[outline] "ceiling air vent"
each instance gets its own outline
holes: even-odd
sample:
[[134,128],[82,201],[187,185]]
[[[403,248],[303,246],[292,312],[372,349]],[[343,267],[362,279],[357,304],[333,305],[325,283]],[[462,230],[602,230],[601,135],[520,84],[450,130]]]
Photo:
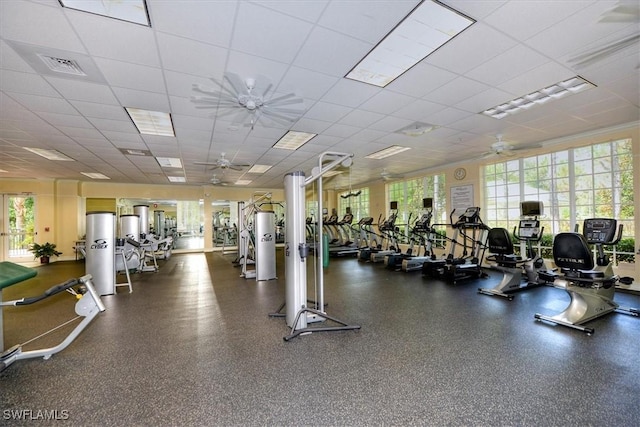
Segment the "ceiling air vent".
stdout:
[[62,73],[80,76],[85,76],[88,75],[84,72],[76,61],[71,59],[67,59],[51,56],[46,55],[38,54],[38,57],[48,66],[50,70],[57,72]]

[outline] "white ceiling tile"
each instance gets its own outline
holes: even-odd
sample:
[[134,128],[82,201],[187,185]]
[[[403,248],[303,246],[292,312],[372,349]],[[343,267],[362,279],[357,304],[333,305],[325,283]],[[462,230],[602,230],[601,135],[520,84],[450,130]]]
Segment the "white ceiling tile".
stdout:
[[370,125],[371,129],[383,131],[393,133],[412,124],[414,121],[391,116],[388,116]]
[[476,22],[425,59],[426,62],[435,66],[461,74],[465,73],[485,62],[489,59],[515,46],[516,41],[504,34],[479,22]]
[[367,84],[352,80],[342,79],[323,96],[323,101],[345,106],[354,108],[359,106],[376,94],[379,93],[381,89],[372,85]]
[[93,129],[92,124],[88,122],[85,118],[78,114],[74,115],[66,114],[48,113],[39,113],[40,117],[52,125],[58,127],[65,126],[81,128],[89,128]]
[[41,96],[25,94],[12,94],[11,96],[17,101],[25,107],[35,112],[51,112],[65,114],[75,114],[76,112],[69,102],[68,103],[65,99],[46,96]]
[[321,27],[315,27],[296,58],[293,64],[299,67],[341,77],[347,74],[369,51],[373,45],[340,34]]
[[84,127],[70,126],[63,126],[61,125],[57,127],[59,130],[69,137],[75,139],[84,139],[82,140],[91,139],[97,139],[101,137],[101,133],[92,126],[91,128]]
[[27,94],[40,95],[52,97],[60,97],[60,96],[43,77],[36,74],[30,74],[17,71],[7,70],[0,69],[0,90],[8,92],[25,93]]
[[282,13],[294,17],[310,22],[317,22],[327,6],[330,2],[329,0],[299,1],[281,0],[257,0],[252,2],[262,6]]
[[227,1],[192,1],[186,8],[183,2],[158,0],[147,0],[152,25],[157,31],[216,45],[223,47],[229,47],[233,25],[235,21],[235,14],[238,6],[237,2]]
[[359,110],[353,110],[341,119],[340,118],[339,123],[362,128],[365,128],[386,116],[383,114],[377,113],[369,111]]
[[446,4],[453,9],[466,15],[476,20],[485,18],[499,8],[506,4],[510,0],[447,0]]
[[598,23],[603,14],[612,8],[615,4],[609,1],[595,1],[558,23],[552,26],[545,31],[530,38],[526,41],[527,45],[542,52],[551,58],[557,57],[578,51],[585,46],[615,33],[628,26],[627,24]]
[[471,78],[492,86],[497,86],[548,62],[546,57],[527,47],[519,45],[512,48],[498,55],[467,73],[465,77]]
[[171,35],[158,33],[158,45],[163,66],[168,70],[201,76],[221,78],[226,64],[228,51],[218,46],[182,38]]
[[[571,16],[593,3],[593,0],[554,1],[552,6],[550,0],[544,1],[509,1],[485,18],[485,22],[497,29],[519,40],[525,40],[553,25]],[[549,5],[553,8],[552,14]]]
[[82,115],[86,117],[103,118],[117,120],[130,120],[129,117],[124,108],[118,105],[107,105],[90,102],[80,101],[69,101]]
[[352,111],[352,108],[325,102],[318,102],[308,109],[305,115],[305,118],[319,120],[327,122],[334,122],[338,121]]
[[425,62],[420,62],[402,75],[402,78],[396,79],[386,87],[391,91],[396,92],[415,97],[422,97],[439,87],[457,78],[458,74],[436,67]]
[[[294,59],[301,46],[313,27],[309,23],[263,7],[259,5],[241,1],[233,34],[231,48],[245,53],[259,56],[280,62],[289,63]],[[269,37],[256,37],[257,27],[262,34],[269,34]]]
[[238,51],[230,51],[226,69],[230,72],[236,73],[243,79],[250,77],[255,78],[262,77],[275,84],[281,80],[288,68],[287,64],[271,60],[263,57],[246,54]]
[[336,77],[297,67],[291,67],[286,73],[277,89],[284,92],[295,92],[297,95],[306,99],[312,99],[316,100],[321,98],[328,90],[343,79]]
[[138,108],[152,111],[171,112],[168,96],[163,93],[149,92],[132,89],[114,87],[113,90],[121,106]]
[[113,86],[162,93],[166,91],[163,76],[160,69],[141,65],[101,58],[96,58],[95,61],[107,81]]
[[34,73],[33,69],[23,58],[4,41],[0,40],[0,68],[3,69],[17,71],[25,73]]
[[78,52],[85,52],[83,45],[77,35],[69,25],[61,7],[53,2],[51,6],[42,5],[24,1],[0,1],[0,38],[11,40],[16,40],[34,45],[54,47],[60,49],[72,50]]
[[89,53],[98,57],[114,59],[121,61],[156,67],[160,65],[157,49],[155,47],[155,39],[153,31],[147,26],[133,24],[116,19],[110,19],[103,16],[80,12],[68,11],[68,19],[86,47]]
[[421,2],[414,0],[397,0],[393,2],[367,1],[353,1],[334,1],[329,4],[319,21],[319,25],[335,31],[376,45]]
[[411,102],[394,112],[394,116],[403,117],[415,121],[427,121],[427,118],[446,107],[445,106],[431,102],[418,99]]
[[112,91],[108,86],[94,83],[75,80],[51,77],[44,77],[61,95],[70,100],[86,101],[91,102],[105,104],[117,105],[118,101],[115,97]]
[[382,114],[390,114],[405,106],[410,103],[414,102],[416,98],[405,95],[388,91],[381,91],[362,104],[360,108]]
[[488,86],[479,82],[468,79],[464,77],[458,77],[458,78],[438,88],[431,92],[423,98],[431,102],[447,105],[454,105],[469,97],[482,92],[488,89]]

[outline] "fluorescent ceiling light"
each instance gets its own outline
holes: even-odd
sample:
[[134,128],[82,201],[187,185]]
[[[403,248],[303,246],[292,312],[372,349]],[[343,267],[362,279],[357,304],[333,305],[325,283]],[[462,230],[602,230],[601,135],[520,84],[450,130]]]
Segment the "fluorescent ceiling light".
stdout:
[[235,182],[235,185],[248,185],[253,181],[249,180],[239,180]]
[[474,20],[461,14],[453,9],[434,1],[427,0],[422,2],[371,51],[345,76],[347,78],[382,87],[387,85],[475,22]]
[[123,148],[119,148],[119,151],[126,155],[139,156],[144,156],[151,157],[152,155],[150,151],[149,150],[131,149]]
[[75,160],[55,150],[50,150],[46,149],[38,148],[23,147],[24,149],[40,156],[46,158],[50,160],[63,161],[73,161]]
[[76,0],[60,0],[61,5],[68,8],[91,13],[130,22],[147,26],[150,26],[145,0],[104,0],[98,1]]
[[181,176],[167,176],[168,180],[175,183],[178,182],[182,182],[182,183],[186,182],[186,181],[185,177]]
[[497,119],[501,119],[507,116],[530,108],[534,106],[546,103],[554,99],[559,99],[595,86],[595,85],[579,76],[576,76],[528,94],[522,96],[502,104],[488,109],[481,113]]
[[125,108],[127,112],[141,134],[164,136],[175,136],[172,122],[170,114],[166,113],[126,107]]
[[395,145],[382,150],[380,150],[364,157],[366,158],[373,159],[381,159],[395,155],[402,152],[410,149],[410,147],[404,147]]
[[255,164],[246,172],[249,173],[263,173],[269,170],[272,166],[273,165],[263,165]]
[[178,158],[162,157],[156,157],[156,159],[161,167],[176,168],[182,168],[182,164],[180,159]]
[[272,147],[275,148],[290,150],[296,150],[316,136],[317,134],[302,132],[293,131],[289,131]]
[[0,169],[0,173],[7,173],[9,172],[3,169]]
[[100,173],[88,172],[81,172],[81,174],[93,179],[101,179],[106,180],[110,179],[110,178]]

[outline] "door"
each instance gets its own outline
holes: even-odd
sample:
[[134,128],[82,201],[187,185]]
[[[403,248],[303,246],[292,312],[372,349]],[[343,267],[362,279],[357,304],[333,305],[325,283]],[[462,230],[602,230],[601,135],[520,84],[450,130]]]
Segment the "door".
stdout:
[[0,256],[4,261],[19,262],[33,261],[33,257],[29,249],[35,238],[35,196],[15,195],[6,194],[2,196],[2,210],[0,214]]

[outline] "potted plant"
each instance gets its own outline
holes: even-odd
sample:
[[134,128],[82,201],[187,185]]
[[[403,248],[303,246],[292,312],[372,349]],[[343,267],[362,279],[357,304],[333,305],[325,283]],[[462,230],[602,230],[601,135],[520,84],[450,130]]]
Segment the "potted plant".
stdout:
[[40,262],[43,264],[49,263],[50,257],[54,256],[58,256],[63,253],[56,250],[56,245],[48,242],[43,244],[33,243],[31,246],[30,250],[33,254],[35,259],[40,258]]

